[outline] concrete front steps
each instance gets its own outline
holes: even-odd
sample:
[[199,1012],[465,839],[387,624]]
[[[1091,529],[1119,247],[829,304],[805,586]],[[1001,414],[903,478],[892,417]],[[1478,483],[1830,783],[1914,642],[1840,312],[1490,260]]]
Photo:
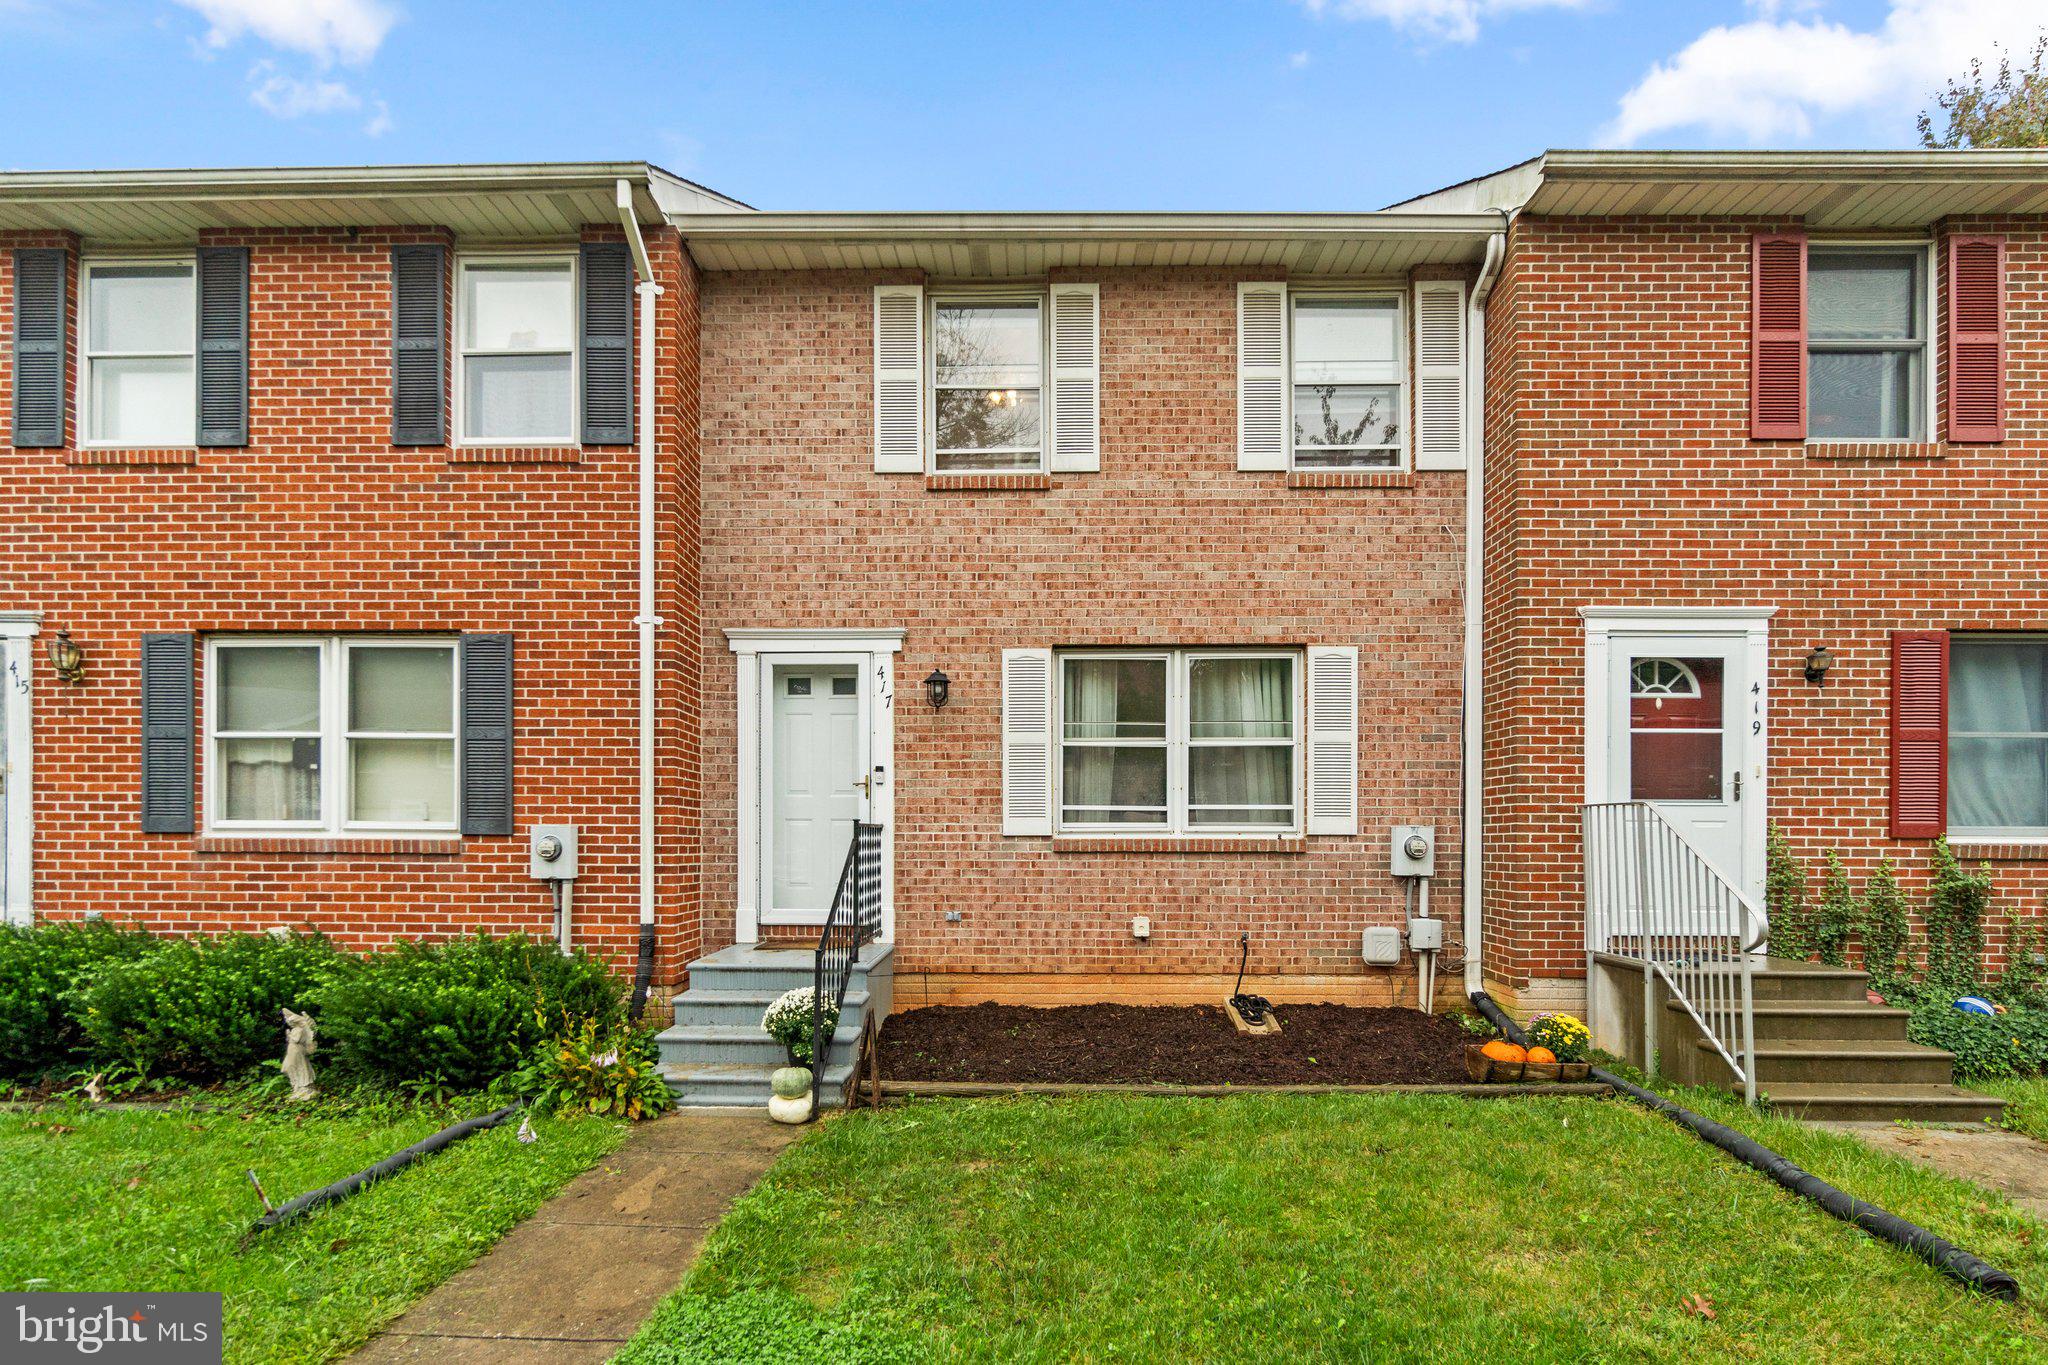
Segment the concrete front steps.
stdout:
[[[675,1025],[656,1036],[664,1075],[682,1106],[765,1107],[770,1096],[769,1075],[786,1061],[782,1046],[760,1029],[762,1015],[775,998],[789,989],[812,985],[814,958],[812,950],[733,945],[691,963],[688,990],[674,999]],[[842,1105],[856,1060],[854,1054],[866,1020],[886,1018],[893,985],[893,947],[872,943],[861,950],[850,980],[839,1023],[816,1081],[820,1106]]]
[[[1776,1109],[1810,1119],[1845,1121],[1992,1122],[2000,1117],[2005,1101],[1955,1086],[1951,1053],[1911,1042],[1907,1037],[1908,1011],[1869,1003],[1865,973],[1815,964],[1768,959],[1751,976],[1758,1090]],[[1700,1069],[1728,1075],[1709,1042],[1694,1035],[1681,1004],[1671,999],[1664,1008],[1679,1016],[1699,1053]]]

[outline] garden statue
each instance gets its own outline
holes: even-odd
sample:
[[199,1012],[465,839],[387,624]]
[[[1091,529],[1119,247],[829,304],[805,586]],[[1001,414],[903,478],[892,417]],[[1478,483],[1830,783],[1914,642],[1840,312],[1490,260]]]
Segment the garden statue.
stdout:
[[287,1008],[282,1011],[287,1027],[287,1049],[282,1064],[283,1073],[292,1085],[292,1099],[304,1101],[314,1098],[317,1093],[314,1072],[309,1059],[318,1048],[314,1020],[308,1015],[296,1013]]

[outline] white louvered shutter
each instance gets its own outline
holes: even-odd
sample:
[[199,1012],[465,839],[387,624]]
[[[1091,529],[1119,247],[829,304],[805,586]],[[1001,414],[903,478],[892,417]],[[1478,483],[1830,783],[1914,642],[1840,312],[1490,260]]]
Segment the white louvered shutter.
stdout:
[[1289,466],[1288,376],[1286,370],[1286,286],[1279,283],[1239,283],[1238,290],[1238,468],[1242,470],[1286,470]]
[[1100,377],[1099,340],[1099,286],[1091,284],[1056,284],[1051,289],[1052,339],[1052,426],[1051,469],[1056,472],[1094,472],[1100,469],[1099,404]]
[[875,438],[874,466],[877,473],[922,473],[925,469],[922,439],[924,427],[923,288],[919,285],[881,285],[874,289],[874,404]]
[[1416,350],[1415,463],[1417,469],[1462,469],[1467,466],[1466,335],[1465,285],[1461,280],[1419,281],[1414,286]]
[[1358,831],[1358,728],[1359,650],[1353,646],[1313,646],[1307,649],[1307,834],[1352,835]]
[[1002,654],[1002,713],[1003,835],[1050,835],[1052,831],[1052,693],[1053,661],[1050,649],[1008,649]]

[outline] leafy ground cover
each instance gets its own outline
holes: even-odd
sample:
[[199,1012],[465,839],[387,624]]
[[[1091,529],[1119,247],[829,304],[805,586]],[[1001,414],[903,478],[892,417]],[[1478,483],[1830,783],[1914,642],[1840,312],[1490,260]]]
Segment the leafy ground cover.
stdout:
[[8,1210],[0,1248],[0,1286],[8,1290],[209,1290],[223,1293],[227,1360],[274,1363],[326,1361],[359,1345],[419,1296],[470,1262],[566,1182],[610,1152],[625,1136],[625,1125],[597,1119],[532,1121],[539,1140],[522,1145],[510,1123],[468,1139],[343,1202],[256,1238],[244,1252],[236,1244],[260,1209],[244,1172],[255,1169],[275,1203],[346,1175],[489,1105],[480,1099],[455,1110],[393,1103],[215,1110],[172,1104],[160,1110],[51,1107],[0,1112],[0,1207]]
[[1115,1097],[932,1102],[835,1118],[788,1152],[714,1232],[699,1263],[620,1359],[638,1365],[704,1360],[1518,1359],[1986,1359],[2048,1354],[2048,1230],[1998,1197],[1790,1120],[1751,1115],[1718,1095],[1688,1091],[1682,1101],[1747,1129],[1817,1174],[1943,1234],[2015,1273],[2031,1296],[2012,1306],[1969,1295],[1913,1258],[1833,1220],[1658,1117],[1618,1100],[1475,1101],[1430,1097],[1246,1096],[1217,1100]]

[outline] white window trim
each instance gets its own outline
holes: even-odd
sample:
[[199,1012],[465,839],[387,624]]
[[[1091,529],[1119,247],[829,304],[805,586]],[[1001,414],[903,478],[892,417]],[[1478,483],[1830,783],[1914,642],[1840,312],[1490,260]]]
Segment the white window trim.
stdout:
[[[924,331],[923,415],[927,473],[935,475],[1012,474],[1046,473],[1050,465],[1051,386],[1050,287],[967,285],[946,287],[927,287],[922,324]],[[977,470],[940,468],[937,423],[938,394],[936,344],[936,318],[940,307],[1005,302],[1032,302],[1039,308],[1039,381],[1040,409],[1039,442],[1036,463],[1000,469]]]
[[[198,423],[198,334],[199,284],[196,252],[92,255],[80,261],[77,290],[75,402],[78,448],[104,450],[178,448],[196,444]],[[189,432],[181,438],[161,441],[124,442],[92,440],[91,366],[95,356],[91,349],[91,276],[97,269],[166,265],[188,268],[195,324],[187,351],[179,352],[108,352],[102,359],[187,357],[192,363],[192,384]]]
[[[581,339],[579,253],[573,250],[540,252],[520,251],[474,251],[457,253],[453,283],[454,304],[449,338],[453,364],[450,396],[455,447],[467,448],[544,447],[578,445],[581,441]],[[469,356],[525,356],[562,354],[556,350],[480,350],[472,352],[465,347],[466,307],[465,272],[472,266],[512,265],[566,265],[569,274],[570,296],[569,337],[569,398],[567,430],[560,436],[535,436],[476,438],[468,436],[465,403],[467,360]]]
[[[1938,370],[1942,348],[1935,343],[1939,329],[1935,243],[1930,237],[1837,239],[1808,238],[1808,297],[1805,301],[1807,332],[1804,362],[1807,366],[1808,444],[1821,445],[1868,443],[1900,445],[1923,444],[1940,439],[1937,433]],[[1923,380],[1920,402],[1921,431],[1902,437],[1814,436],[1811,429],[1812,399],[1810,369],[1813,344],[1810,287],[1810,263],[1813,252],[1870,251],[1877,252],[1916,251],[1921,257],[1921,284]]]
[[[1302,837],[1306,815],[1305,770],[1306,744],[1305,695],[1306,654],[1304,650],[1281,647],[1189,647],[1185,648],[1088,648],[1055,650],[1052,690],[1053,833],[1057,836],[1160,838],[1268,837],[1277,839]],[[1064,779],[1064,674],[1068,659],[1158,659],[1166,663],[1167,685],[1166,737],[1161,743],[1167,754],[1167,816],[1162,824],[1068,822],[1065,818]],[[1191,664],[1198,659],[1221,658],[1283,658],[1291,661],[1291,736],[1289,740],[1292,818],[1287,825],[1191,824],[1188,812],[1188,754],[1195,747],[1240,747],[1257,741],[1194,740],[1189,733],[1188,687]],[[1112,741],[1074,741],[1107,747]],[[1147,744],[1151,741],[1113,741],[1119,744]],[[1267,747],[1278,747],[1281,741],[1266,741]]]
[[[1321,472],[1407,472],[1412,464],[1415,383],[1411,366],[1410,309],[1405,289],[1376,283],[1354,283],[1334,280],[1305,284],[1288,284],[1285,291],[1286,343],[1283,391],[1285,404],[1284,430],[1290,471]],[[1298,360],[1295,339],[1296,308],[1298,300],[1335,297],[1393,301],[1395,312],[1395,352],[1392,363],[1396,392],[1395,403],[1400,415],[1400,434],[1393,464],[1301,465],[1296,463],[1297,447],[1294,437],[1294,401]]]
[[[2001,632],[1951,632],[1948,664],[1949,674],[1943,685],[1951,694],[1948,723],[1943,742],[1948,752],[1946,763],[1949,785],[1953,786],[1953,741],[1957,737],[1952,698],[1955,649],[1958,643],[1987,643],[1999,641],[2024,641],[2048,647],[2048,633],[2007,631]],[[2048,840],[2048,827],[2008,826],[1948,826],[1946,805],[1947,794],[1945,790],[1943,818],[1947,835],[1954,843],[1982,845],[2017,843],[2038,843]],[[2048,732],[2001,732],[1967,731],[1963,737],[2048,738]]]
[[[205,832],[224,835],[282,835],[348,838],[386,838],[398,836],[460,837],[462,740],[461,675],[458,640],[452,636],[292,635],[232,634],[205,639],[202,789]],[[352,796],[348,744],[354,739],[384,738],[387,732],[351,732],[347,728],[348,661],[352,650],[378,648],[438,648],[450,653],[453,732],[408,732],[396,737],[453,740],[455,818],[445,823],[355,821],[348,816]],[[221,815],[223,763],[219,759],[220,743],[245,732],[220,732],[217,723],[220,698],[219,655],[222,650],[251,646],[319,648],[321,772],[320,799],[323,818],[313,821],[234,821]],[[267,732],[260,737],[282,736],[284,732]]]

